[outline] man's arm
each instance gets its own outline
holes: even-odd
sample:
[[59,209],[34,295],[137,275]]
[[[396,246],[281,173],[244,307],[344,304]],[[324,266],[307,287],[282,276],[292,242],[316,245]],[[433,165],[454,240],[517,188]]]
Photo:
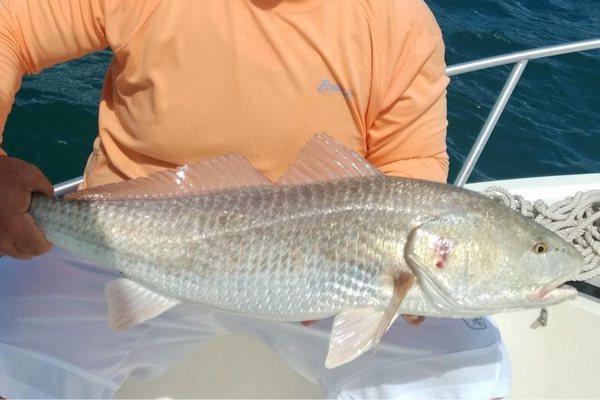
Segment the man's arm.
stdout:
[[446,90],[449,80],[445,74],[444,45],[440,30],[433,15],[421,0],[412,0],[399,2],[390,0],[388,14],[389,26],[384,26],[382,30],[390,34],[383,39],[381,61],[383,65],[380,72],[381,92],[380,111],[369,130],[367,140],[367,159],[386,174],[443,182],[447,180],[448,168],[448,156],[446,152],[446,133],[447,123]]
[[26,74],[35,74],[52,65],[78,58],[90,53],[110,47],[116,54],[126,46],[156,8],[161,0],[0,0],[0,145],[5,123],[16,93],[20,87],[22,78]]
[[104,15],[101,2],[92,0],[1,0],[0,5],[0,142],[5,123],[16,93],[20,87],[22,78],[26,74],[38,73],[45,68],[58,63],[83,56],[88,53],[106,48],[108,44],[104,32]]

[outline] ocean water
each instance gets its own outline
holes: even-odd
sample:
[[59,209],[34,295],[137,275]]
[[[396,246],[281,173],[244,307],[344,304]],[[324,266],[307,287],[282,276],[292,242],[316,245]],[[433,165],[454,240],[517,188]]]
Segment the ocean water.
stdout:
[[[529,64],[484,152],[471,177],[472,181],[561,174],[600,172],[600,50],[535,61]],[[110,52],[105,51],[46,70],[38,76],[26,77],[5,129],[5,147],[10,154],[36,164],[56,183],[80,175],[97,131],[97,106],[104,74],[111,57]],[[600,0],[550,0],[546,1],[496,0],[429,0],[428,4],[436,16],[443,32],[447,50],[446,60],[449,65],[475,59],[529,48],[600,37]],[[512,67],[500,67],[453,78],[449,91],[449,122],[448,141],[451,158],[451,179],[456,175]]]

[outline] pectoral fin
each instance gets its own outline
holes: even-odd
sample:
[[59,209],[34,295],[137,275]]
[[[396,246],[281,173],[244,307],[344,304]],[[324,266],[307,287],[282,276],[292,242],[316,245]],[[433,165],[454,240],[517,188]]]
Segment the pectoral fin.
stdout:
[[123,278],[108,282],[105,289],[105,295],[108,306],[108,322],[110,327],[116,330],[125,330],[157,316],[180,303],[178,300],[166,297],[156,293],[128,279]]
[[383,335],[395,320],[399,306],[411,287],[415,277],[408,273],[403,273],[391,283],[395,286],[392,298],[388,306],[385,310],[369,307],[346,310],[337,315],[334,320],[329,346],[328,355],[325,364],[326,368],[334,368],[353,360],[368,350],[377,346]]
[[395,320],[398,315],[398,310],[402,301],[404,300],[414,281],[414,276],[410,273],[402,273],[399,277],[394,280],[394,294],[390,303],[384,313],[384,315],[380,325],[380,329],[376,338],[376,345],[380,341],[383,335]]

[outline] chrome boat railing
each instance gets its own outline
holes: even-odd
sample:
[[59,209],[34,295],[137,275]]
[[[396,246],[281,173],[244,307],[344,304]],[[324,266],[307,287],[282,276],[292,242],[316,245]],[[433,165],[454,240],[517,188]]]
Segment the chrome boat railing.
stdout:
[[[507,104],[529,61],[537,59],[589,50],[600,49],[600,38],[593,39],[511,53],[458,64],[449,67],[445,70],[448,76],[455,76],[475,71],[511,64],[515,64],[486,120],[454,182],[458,186],[464,186],[471,174],[486,144]],[[55,195],[60,196],[75,190],[82,181],[82,176],[56,185],[55,190]]]
[[600,38],[588,40],[553,46],[545,47],[512,53],[459,64],[446,68],[447,76],[452,76],[509,64],[516,64],[508,78],[479,134],[454,182],[458,186],[464,186],[471,174],[487,142],[506,106],[527,64],[531,60],[565,54],[579,52],[587,50],[600,49]]
[[62,196],[66,194],[76,190],[79,185],[83,182],[83,176],[82,176],[54,185],[54,192],[55,196]]

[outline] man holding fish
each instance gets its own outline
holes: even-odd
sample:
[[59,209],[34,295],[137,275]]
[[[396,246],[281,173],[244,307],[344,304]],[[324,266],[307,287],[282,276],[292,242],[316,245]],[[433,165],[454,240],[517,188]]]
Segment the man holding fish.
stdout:
[[[254,335],[278,352],[294,369],[321,385],[327,397],[468,397],[491,398],[509,395],[511,369],[498,332],[489,319],[468,319],[499,311],[550,304],[573,295],[559,285],[573,273],[578,258],[551,234],[489,203],[481,196],[426,181],[445,182],[449,166],[446,151],[446,85],[444,47],[436,21],[422,0],[63,0],[1,0],[0,7],[0,121],[3,126],[23,75],[109,46],[114,54],[100,100],[98,136],[86,167],[82,189],[67,201],[52,200],[52,186],[36,167],[7,156],[0,157],[0,254],[9,255],[0,261],[0,393],[4,397],[111,397],[128,376],[148,378],[160,374],[202,343],[227,332]],[[429,318],[417,328],[407,326],[423,318],[395,319],[399,313],[455,318]],[[383,341],[373,357],[359,355]],[[320,320],[306,328],[294,321]],[[480,252],[466,246],[477,237]],[[227,311],[214,313],[196,304]],[[320,332],[332,332],[331,343]]]

